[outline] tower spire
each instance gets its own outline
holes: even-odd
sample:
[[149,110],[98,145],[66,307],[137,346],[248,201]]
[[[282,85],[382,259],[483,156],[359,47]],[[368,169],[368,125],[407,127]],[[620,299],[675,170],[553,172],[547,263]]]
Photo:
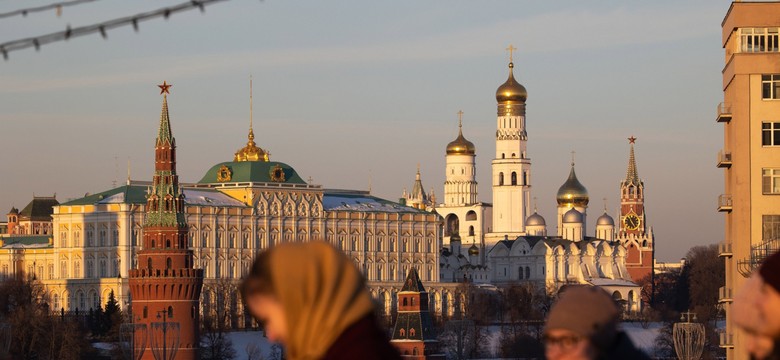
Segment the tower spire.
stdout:
[[167,94],[169,94],[169,89],[173,85],[167,84],[167,80],[161,85],[156,85],[161,89],[159,94],[163,95],[163,100],[160,120],[160,124],[158,132],[157,143],[159,145],[167,143],[172,145],[174,140],[172,134],[169,116],[167,100]]
[[252,80],[252,76],[250,73],[250,92],[249,96],[250,102],[250,120],[249,133],[249,137],[250,141],[254,139],[253,126],[253,89]]
[[627,173],[625,181],[626,184],[634,184],[639,185],[640,181],[638,174],[636,162],[635,158],[634,145],[637,138],[633,136],[628,138],[630,146],[629,162],[628,164]]

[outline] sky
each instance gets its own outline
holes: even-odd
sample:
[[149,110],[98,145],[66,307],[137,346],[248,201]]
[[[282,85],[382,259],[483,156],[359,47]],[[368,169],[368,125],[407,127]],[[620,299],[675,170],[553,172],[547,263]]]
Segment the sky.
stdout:
[[[557,188],[567,179],[572,151],[576,151],[576,171],[591,196],[588,233],[605,207],[614,216],[619,205],[619,181],[626,176],[630,135],[636,136],[638,171],[645,184],[647,221],[656,234],[656,257],[661,261],[677,261],[693,246],[717,243],[723,240],[723,221],[715,206],[723,187],[722,171],[716,168],[716,154],[722,146],[722,125],[715,123],[716,105],[722,101],[722,69],[724,65],[720,24],[731,2],[721,0],[632,2],[618,1],[472,1],[436,0],[421,2],[234,0],[209,6],[204,13],[193,11],[142,22],[137,33],[130,27],[109,30],[106,40],[97,34],[12,53],[0,65],[0,211],[24,207],[34,195],[55,195],[62,201],[111,188],[113,182],[123,183],[129,166],[133,180],[150,180],[153,170],[153,144],[162,102],[156,84],[173,83],[168,100],[172,126],[178,147],[178,171],[183,182],[197,182],[213,164],[231,160],[234,152],[245,145],[249,119],[249,75],[254,79],[254,124],[257,144],[271,152],[271,160],[291,164],[302,177],[329,188],[369,189],[377,196],[395,200],[411,185],[419,163],[425,188],[443,194],[445,146],[457,136],[457,111],[463,110],[463,134],[476,145],[480,201],[491,202],[490,161],[495,157],[495,89],[507,79],[508,44],[518,47],[514,57],[516,79],[528,89],[527,114],[528,154],[532,162],[532,194],[548,224],[554,224]],[[176,1],[134,1],[104,0],[65,8],[59,17],[52,11],[0,19],[0,42],[86,25],[180,3]],[[0,1],[0,13],[49,2],[36,1]]]

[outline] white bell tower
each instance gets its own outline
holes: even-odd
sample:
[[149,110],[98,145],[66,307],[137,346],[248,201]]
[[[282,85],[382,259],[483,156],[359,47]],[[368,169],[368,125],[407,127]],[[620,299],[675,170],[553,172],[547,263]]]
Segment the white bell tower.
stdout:
[[508,79],[496,90],[497,111],[496,156],[492,162],[493,214],[493,227],[490,238],[492,244],[506,236],[510,239],[525,234],[525,220],[530,214],[530,200],[531,178],[530,170],[531,162],[527,154],[526,109],[527,90],[514,79],[512,54],[515,49],[511,44],[507,49],[510,53],[509,74]]

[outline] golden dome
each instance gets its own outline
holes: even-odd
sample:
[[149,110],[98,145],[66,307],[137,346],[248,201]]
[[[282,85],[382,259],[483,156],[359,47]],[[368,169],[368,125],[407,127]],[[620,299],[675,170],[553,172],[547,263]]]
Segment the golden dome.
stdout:
[[509,62],[509,76],[506,82],[499,86],[496,92],[496,100],[500,103],[524,103],[527,98],[527,92],[526,88],[515,80],[513,76],[513,63]]
[[446,150],[446,155],[475,155],[475,148],[474,144],[466,139],[465,138],[462,133],[462,121],[459,124],[459,133],[458,137],[447,145]]
[[234,161],[238,162],[249,161],[258,161],[269,162],[269,154],[261,148],[257,147],[254,141],[254,135],[253,130],[250,126],[247,145],[243,148],[238,150],[235,154]]
[[471,244],[473,245],[469,248],[468,252],[470,256],[474,256],[479,255],[479,249],[475,244]]
[[578,181],[574,168],[574,163],[572,166],[569,177],[563,185],[559,189],[557,195],[557,201],[559,205],[572,206],[586,206],[589,202],[589,196],[586,188]]

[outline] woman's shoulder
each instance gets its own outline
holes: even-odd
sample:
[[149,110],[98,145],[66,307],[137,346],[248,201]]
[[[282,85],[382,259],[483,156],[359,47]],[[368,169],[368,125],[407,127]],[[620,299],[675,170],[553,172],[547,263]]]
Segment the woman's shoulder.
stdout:
[[369,314],[356,322],[345,330],[336,340],[322,359],[323,360],[361,359],[370,360],[401,360],[400,356],[398,352],[390,343],[385,333],[379,326],[373,314]]

